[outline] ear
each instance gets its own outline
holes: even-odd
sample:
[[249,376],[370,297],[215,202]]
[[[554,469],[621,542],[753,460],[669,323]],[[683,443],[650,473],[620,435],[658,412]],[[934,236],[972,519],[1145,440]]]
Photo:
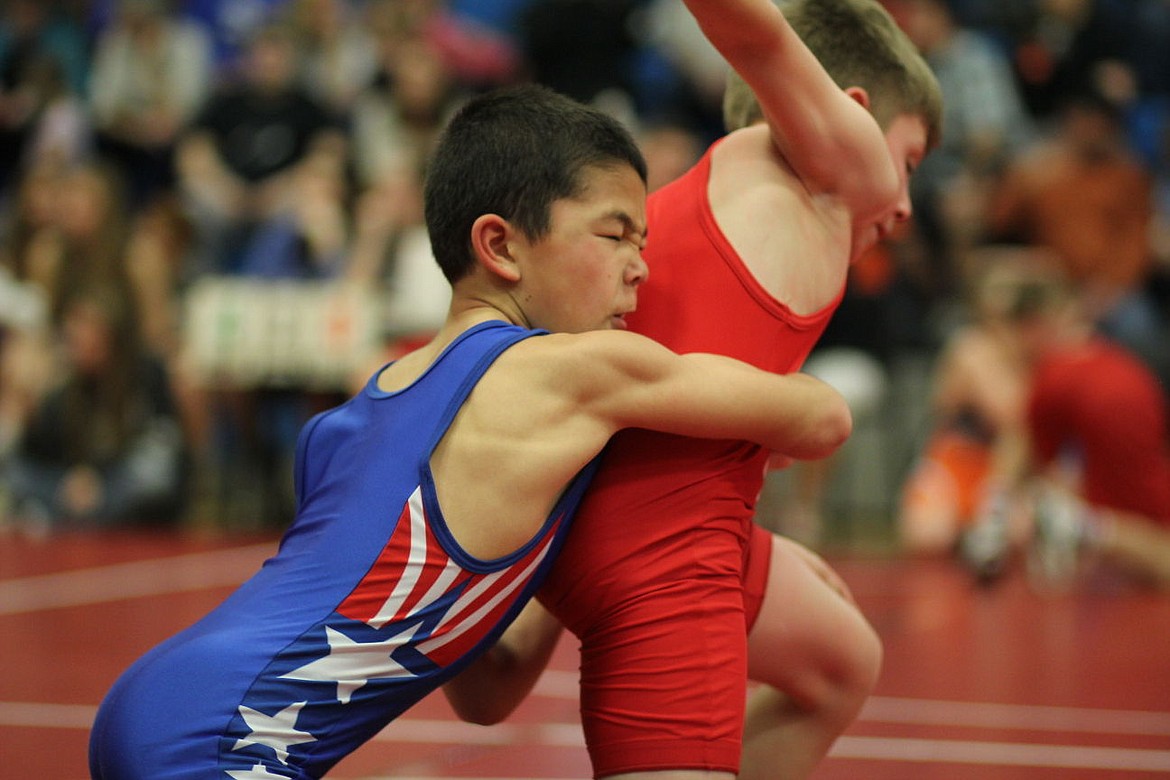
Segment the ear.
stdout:
[[472,251],[477,263],[492,273],[510,282],[518,281],[521,275],[519,267],[512,251],[512,243],[515,233],[514,227],[505,218],[490,213],[479,216],[473,224],[470,238]]
[[851,98],[857,102],[863,107],[870,111],[870,99],[868,93],[864,88],[857,86],[852,86],[844,89],[844,92]]

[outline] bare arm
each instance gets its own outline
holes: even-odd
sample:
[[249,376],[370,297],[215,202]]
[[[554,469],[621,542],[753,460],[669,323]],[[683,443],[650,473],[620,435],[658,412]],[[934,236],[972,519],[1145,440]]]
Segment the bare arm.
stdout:
[[773,142],[784,159],[811,192],[838,195],[856,212],[868,211],[875,199],[885,200],[897,185],[897,173],[893,168],[883,135],[868,108],[837,85],[788,23],[772,0],[683,0],[710,42],[715,46],[756,95],[772,133]]
[[183,187],[188,194],[204,204],[212,205],[218,211],[233,215],[241,214],[245,208],[246,198],[246,186],[243,181],[233,174],[221,160],[211,135],[205,131],[195,130],[179,141],[176,154],[176,164]]
[[[784,455],[805,459],[825,457],[835,451],[851,434],[852,418],[844,398],[828,384],[804,374],[775,375],[726,356],[707,354],[679,355],[645,337],[618,331],[603,331],[568,336],[579,341],[580,350],[561,350],[565,363],[557,369],[559,380],[576,389],[575,406],[612,431],[630,427],[651,429],[685,436],[747,440]],[[549,346],[556,347],[553,336],[548,338]]]
[[562,632],[562,626],[539,602],[532,600],[492,648],[457,676],[443,686],[443,691],[455,712],[463,721],[486,725],[499,723],[514,711],[531,690],[544,670]]

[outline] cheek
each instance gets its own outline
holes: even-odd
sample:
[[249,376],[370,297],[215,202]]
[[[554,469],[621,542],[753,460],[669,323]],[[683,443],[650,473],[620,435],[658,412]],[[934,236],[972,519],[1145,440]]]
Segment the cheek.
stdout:
[[565,246],[559,256],[560,260],[557,277],[570,289],[595,289],[607,279],[612,264],[595,243],[586,238],[574,246]]

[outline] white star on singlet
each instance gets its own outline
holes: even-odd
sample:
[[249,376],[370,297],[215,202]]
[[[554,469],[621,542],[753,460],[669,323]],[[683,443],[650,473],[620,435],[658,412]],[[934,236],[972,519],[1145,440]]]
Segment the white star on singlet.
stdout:
[[391,657],[391,653],[406,642],[401,632],[386,640],[364,643],[354,641],[339,631],[326,626],[327,641],[330,649],[328,654],[286,674],[282,678],[295,680],[333,682],[337,684],[337,699],[342,703],[348,703],[352,695],[372,679],[390,679],[415,676]]
[[262,764],[257,764],[248,770],[226,771],[226,774],[236,780],[258,780],[264,778],[279,778],[282,780],[289,780],[286,776],[269,772]]
[[295,724],[300,711],[308,702],[295,702],[272,716],[242,705],[238,709],[250,731],[249,735],[238,740],[232,749],[237,750],[253,744],[266,746],[273,750],[281,763],[287,764],[288,750],[291,746],[317,741],[311,733],[297,730]]

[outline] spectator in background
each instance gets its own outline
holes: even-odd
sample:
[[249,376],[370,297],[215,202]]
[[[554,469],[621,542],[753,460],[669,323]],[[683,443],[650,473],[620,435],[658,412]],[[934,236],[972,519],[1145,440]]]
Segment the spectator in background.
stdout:
[[0,22],[0,195],[9,195],[18,185],[19,178],[31,159],[51,155],[65,158],[63,162],[74,162],[86,148],[88,124],[77,104],[85,90],[88,61],[87,44],[82,31],[63,16],[55,14],[52,5],[38,0],[8,0],[3,6]]
[[192,227],[175,196],[157,198],[133,217],[127,244],[125,263],[138,305],[143,341],[152,352],[169,360],[174,359],[180,350],[180,306],[183,293],[189,281],[190,261],[194,238]]
[[73,291],[64,302],[59,334],[64,361],[54,387],[36,405],[6,471],[12,520],[43,530],[62,524],[104,527],[134,523],[172,523],[179,517],[184,501],[185,447],[164,367],[140,346],[133,302],[127,290],[111,285],[96,285]]
[[[348,281],[377,289],[384,307],[385,353],[371,357],[370,364],[375,366],[404,354],[432,337],[446,316],[450,301],[450,288],[433,257],[423,215],[422,177],[418,172],[406,170],[397,175],[386,176],[360,193],[354,207],[354,231],[344,278]],[[364,377],[354,376],[355,382],[364,381]]]
[[961,296],[971,279],[963,261],[965,247],[981,233],[979,223],[985,208],[984,202],[1006,164],[1032,137],[1032,124],[1021,99],[1007,53],[982,33],[962,26],[953,9],[954,0],[887,0],[888,7],[934,71],[942,89],[945,132],[939,148],[926,159],[916,173],[911,191],[915,209],[915,223],[932,266],[931,286],[936,295]]
[[[215,73],[222,78],[230,78],[238,72],[250,42],[258,30],[287,4],[290,0],[182,0],[182,15],[203,25],[211,37]],[[118,0],[88,0],[96,16],[108,18],[112,16]]]
[[49,380],[50,368],[47,356],[48,295],[43,286],[33,281],[29,271],[39,250],[34,250],[53,233],[62,176],[59,166],[43,164],[29,169],[20,181],[5,223],[0,249],[0,286],[4,291],[4,305],[0,307],[0,462],[14,445],[34,404]]
[[[345,193],[341,183],[347,152],[347,138],[339,117],[312,97],[300,73],[294,29],[283,21],[274,21],[258,29],[248,45],[240,77],[212,95],[179,144],[177,163],[180,190],[195,228],[195,272],[301,279],[333,275],[343,258],[346,239]],[[220,506],[216,513],[229,523],[280,526],[290,518],[292,495],[289,464],[297,430],[316,408],[310,394],[297,387],[262,387],[245,389],[209,387],[209,453],[201,453],[201,462],[211,462],[209,486]]]
[[241,78],[213,95],[181,139],[177,151],[178,184],[196,227],[203,270],[230,274],[239,270],[243,250],[256,226],[287,207],[297,169],[318,155],[342,163],[346,153],[346,136],[337,118],[309,95],[299,75],[295,40],[288,26],[274,23],[260,29],[250,42]]
[[1128,149],[1117,107],[1099,93],[1087,92],[1069,96],[1053,133],[1012,162],[992,199],[987,222],[991,237],[1000,241],[1020,241],[1051,251],[1070,279],[1085,297],[1089,317],[1105,333],[1143,357],[1161,375],[1169,377],[1161,317],[1147,290],[1151,272],[1151,225],[1153,217],[1153,177]]
[[470,91],[427,32],[435,12],[425,3],[375,5],[379,66],[373,82],[360,94],[353,108],[351,131],[358,190],[352,206],[353,230],[344,276],[346,280],[378,288],[385,308],[386,355],[372,356],[372,363],[395,357],[430,339],[446,315],[451,293],[433,258],[422,214],[422,178],[429,156],[446,122]]
[[65,303],[77,290],[94,285],[128,286],[124,257],[127,236],[125,208],[121,199],[119,171],[96,163],[90,163],[64,171],[55,165],[43,165],[28,172],[21,184],[15,219],[8,231],[3,260],[13,279],[37,299],[42,315],[7,333],[0,356],[0,428],[7,429],[9,439],[20,434],[31,411],[53,379],[56,331],[62,321]]
[[586,104],[595,104],[631,125],[639,106],[635,69],[635,58],[642,43],[636,35],[631,22],[638,0],[543,0],[529,4],[520,15],[518,26],[519,45],[530,77],[535,81]]
[[377,38],[378,57],[376,74],[355,99],[351,114],[352,157],[358,181],[361,187],[375,186],[386,176],[413,175],[423,167],[446,120],[461,102],[465,93],[439,52],[429,43],[417,21],[382,17]]
[[120,169],[102,162],[90,162],[62,173],[56,181],[56,194],[52,204],[52,219],[27,241],[25,255],[17,261],[23,268],[28,281],[40,285],[48,297],[50,315],[59,324],[65,302],[74,290],[104,283],[127,284],[125,254],[129,232],[129,216],[124,194],[124,182]]
[[289,192],[275,212],[257,223],[241,252],[237,273],[243,276],[273,279],[328,279],[338,276],[344,267],[349,236],[347,177],[340,160],[331,155],[318,152],[312,154],[296,168],[286,182]]
[[0,244],[0,264],[7,268],[17,281],[28,280],[32,263],[31,254],[36,243],[45,235],[52,231],[57,215],[58,200],[62,194],[61,184],[64,178],[65,171],[61,166],[42,162],[32,166],[20,177],[3,220],[2,240]]
[[1123,99],[1132,87],[1125,64],[1135,42],[1134,3],[1115,3],[1108,0],[1034,0],[1028,4],[1031,11],[1027,26],[1020,32],[1014,51],[1014,60],[1023,98],[1030,113],[1043,123],[1058,117],[1068,95],[1096,88],[1115,100]]
[[[0,265],[0,474],[10,453],[18,441],[31,409],[48,379],[45,375],[36,376],[36,370],[42,362],[37,354],[28,354],[28,349],[33,343],[29,336],[43,329],[45,320],[44,300],[38,289],[15,278],[8,268]],[[3,503],[5,492],[3,482],[0,480],[0,504]],[[30,363],[34,372],[30,376]]]
[[91,80],[90,102],[100,151],[126,172],[130,207],[138,211],[157,195],[169,191],[174,185],[173,157],[177,140],[206,99],[211,83],[213,62],[210,37],[202,25],[175,15],[171,0],[121,0],[112,24],[104,29],[97,38]]
[[519,75],[521,54],[515,39],[515,15],[532,0],[367,0],[365,7],[366,24],[380,37],[388,32],[420,38],[425,41],[457,83],[473,92],[513,83]]
[[354,0],[291,0],[290,7],[292,24],[295,30],[309,93],[317,101],[339,115],[347,115],[359,93],[373,80],[378,60],[376,40]]

